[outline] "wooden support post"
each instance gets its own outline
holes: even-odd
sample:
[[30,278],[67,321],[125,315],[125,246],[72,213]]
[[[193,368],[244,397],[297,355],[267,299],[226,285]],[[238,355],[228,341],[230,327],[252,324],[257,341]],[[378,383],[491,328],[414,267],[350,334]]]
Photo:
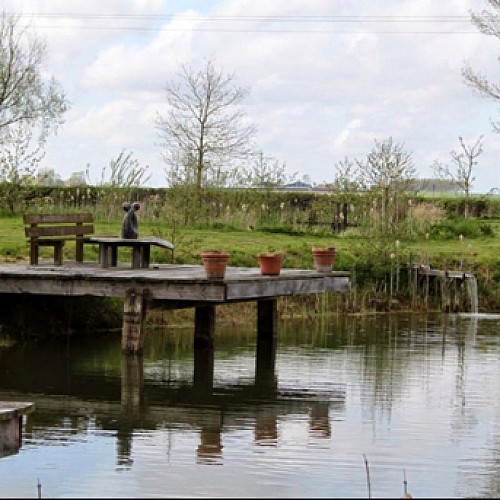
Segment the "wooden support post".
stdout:
[[425,276],[425,294],[424,298],[425,310],[428,310],[429,293],[430,283],[430,277],[428,272]]
[[194,352],[194,389],[199,393],[206,395],[211,395],[213,391],[214,369],[214,350],[213,346],[199,347],[195,347]]
[[412,309],[416,308],[417,301],[418,283],[418,269],[416,266],[412,266],[412,264],[410,261],[409,270],[409,280],[411,292],[411,295]]
[[451,284],[448,271],[445,271],[445,275],[442,279],[443,292],[442,295],[443,299],[443,304],[442,309],[443,311],[448,313],[451,309],[450,292],[450,284]]
[[258,336],[257,341],[257,348],[255,366],[255,386],[264,391],[268,391],[275,390],[277,385],[277,379],[275,373],[276,347],[277,342],[276,337],[264,338],[262,336]]
[[215,327],[215,305],[205,305],[203,306],[199,306],[195,308],[195,320],[194,343],[194,348],[207,347],[212,347],[213,343]]
[[11,419],[0,421],[0,457],[17,451],[22,446],[22,425],[23,415],[15,415]]
[[276,297],[271,299],[263,299],[257,301],[257,333],[258,339],[265,339],[276,338],[277,334],[277,326],[278,316],[277,301]]
[[146,307],[147,290],[141,289],[130,289],[125,293],[122,334],[122,351],[127,353],[136,354],[141,353],[143,349],[145,325],[145,321],[147,306]]
[[139,414],[142,401],[143,401],[143,388],[144,384],[143,369],[143,356],[131,356],[126,354],[122,354],[121,365],[121,399],[122,409],[126,410],[129,414]]

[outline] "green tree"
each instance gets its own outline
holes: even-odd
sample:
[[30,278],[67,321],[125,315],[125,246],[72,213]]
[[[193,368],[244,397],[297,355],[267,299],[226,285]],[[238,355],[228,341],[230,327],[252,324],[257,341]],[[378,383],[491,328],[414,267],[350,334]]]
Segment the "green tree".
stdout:
[[13,126],[20,125],[39,129],[42,139],[62,122],[62,116],[67,111],[69,104],[57,81],[53,78],[48,80],[44,78],[42,69],[46,53],[45,43],[31,31],[27,28],[20,25],[19,18],[4,11],[0,16],[0,131],[5,141],[5,130]]
[[341,194],[345,196],[355,193],[359,190],[359,171],[355,162],[346,157],[344,159],[337,162],[334,166],[334,178],[333,182],[330,186],[330,189],[335,193]]
[[373,209],[373,214],[379,221],[379,226],[382,233],[394,230],[401,217],[400,208],[402,208],[401,201],[411,188],[416,172],[411,153],[404,150],[404,143],[395,143],[390,137],[382,141],[375,140],[375,145],[364,160],[355,160],[359,170],[359,177],[360,185],[367,191],[372,192],[375,196],[375,202],[380,202]]
[[43,150],[48,135],[56,130],[69,106],[68,102],[57,81],[53,78],[47,80],[43,74],[43,66],[46,50],[45,43],[27,27],[20,26],[19,17],[3,11],[0,15],[0,179],[9,184],[5,201],[11,212],[15,211],[21,199],[21,194],[25,186],[33,182],[36,169],[44,155]]
[[3,136],[5,140],[0,142],[0,181],[6,184],[2,203],[6,205],[9,212],[13,214],[20,209],[24,199],[24,193],[27,187],[35,182],[35,173],[37,168],[44,156],[44,151],[40,145],[32,146],[32,129],[19,122],[16,126],[12,125],[5,131]]

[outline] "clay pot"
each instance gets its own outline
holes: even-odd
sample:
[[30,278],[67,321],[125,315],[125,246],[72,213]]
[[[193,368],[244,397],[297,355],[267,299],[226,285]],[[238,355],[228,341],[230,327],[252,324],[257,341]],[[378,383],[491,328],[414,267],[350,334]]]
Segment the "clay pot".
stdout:
[[314,264],[317,272],[323,273],[327,273],[331,272],[335,261],[336,255],[336,251],[335,247],[312,247],[312,252]]
[[201,256],[206,274],[208,279],[219,280],[224,279],[225,274],[228,260],[230,255],[231,254],[215,250],[202,251]]
[[282,264],[286,256],[284,252],[264,252],[257,255],[260,269],[262,275],[279,275],[281,271]]

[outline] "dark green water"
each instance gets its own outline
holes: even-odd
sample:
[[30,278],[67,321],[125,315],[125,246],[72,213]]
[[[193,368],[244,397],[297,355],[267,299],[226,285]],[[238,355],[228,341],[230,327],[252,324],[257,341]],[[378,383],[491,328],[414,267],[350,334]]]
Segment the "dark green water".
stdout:
[[29,342],[0,349],[0,400],[34,401],[36,408],[24,424],[22,448],[16,453],[0,458],[0,497],[37,497],[37,481],[44,497],[369,497],[364,456],[368,463],[372,498],[403,496],[405,474],[412,497],[497,497],[500,493],[500,316],[430,316],[390,315],[358,318],[339,318],[320,323],[294,322],[281,323],[276,347],[260,344],[257,358],[254,324],[217,331],[214,356],[208,351],[193,351],[191,330],[148,330],[144,358],[127,358],[120,355],[120,334],[42,342]]

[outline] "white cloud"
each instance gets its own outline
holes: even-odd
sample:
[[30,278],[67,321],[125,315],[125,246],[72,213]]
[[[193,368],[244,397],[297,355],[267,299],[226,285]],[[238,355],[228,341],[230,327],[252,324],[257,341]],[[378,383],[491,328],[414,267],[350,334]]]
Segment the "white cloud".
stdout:
[[[105,19],[51,19],[51,24],[59,27],[43,29],[49,41],[50,70],[63,84],[73,104],[65,127],[51,140],[48,161],[66,177],[69,163],[60,159],[66,146],[92,141],[92,161],[106,163],[120,144],[156,165],[160,152],[154,145],[157,136],[151,120],[157,110],[165,108],[163,84],[175,75],[180,62],[195,67],[211,56],[227,73],[234,73],[239,84],[252,88],[245,107],[258,127],[259,147],[286,163],[290,172],[308,173],[315,182],[332,179],[332,165],[345,156],[363,157],[371,148],[374,140],[391,136],[411,150],[422,174],[429,175],[428,166],[439,153],[445,157],[458,143],[458,136],[477,137],[484,132],[483,170],[477,174],[476,187],[485,191],[498,182],[494,172],[499,150],[498,137],[491,133],[489,117],[497,117],[495,103],[479,97],[462,82],[460,71],[466,59],[498,76],[498,41],[478,34],[468,21],[468,10],[485,8],[484,0],[452,0],[443,3],[432,0],[366,0],[333,4],[330,0],[237,0],[202,2],[179,2],[127,0],[73,2],[16,0],[15,6],[25,12],[72,13],[98,12],[109,17]],[[438,22],[417,22],[409,16],[441,16]],[[443,16],[465,16],[460,24],[443,23]],[[471,31],[471,35],[442,34],[448,30]],[[35,18],[37,25],[48,24],[47,18]],[[366,16],[364,23],[352,16]],[[160,173],[155,181],[164,183]],[[422,30],[427,34],[408,34]],[[340,23],[338,16],[348,16]]]
[[355,130],[360,129],[361,125],[361,119],[355,119],[350,121],[347,125],[337,136],[333,142],[333,146],[334,146],[333,150],[334,152],[340,149],[347,141]]

